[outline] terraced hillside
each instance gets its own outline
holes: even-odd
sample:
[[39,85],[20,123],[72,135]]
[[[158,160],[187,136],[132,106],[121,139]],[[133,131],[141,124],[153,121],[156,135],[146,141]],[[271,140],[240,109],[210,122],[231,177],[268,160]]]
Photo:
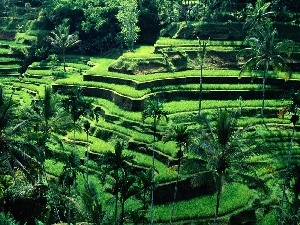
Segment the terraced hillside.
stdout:
[[[165,133],[168,127],[167,122],[163,120],[158,127],[159,139],[153,146],[152,142],[151,119],[142,122],[142,112],[145,100],[154,94],[165,101],[165,108],[171,121],[178,124],[186,124],[192,127],[197,126],[197,122],[199,90],[199,70],[191,70],[168,73],[160,73],[144,75],[129,75],[106,71],[107,67],[102,66],[108,61],[104,58],[87,57],[86,60],[75,56],[69,56],[67,63],[67,73],[62,72],[61,65],[57,64],[55,70],[51,70],[51,61],[36,62],[30,65],[24,74],[22,80],[13,79],[7,85],[26,91],[33,96],[43,95],[43,85],[52,85],[57,92],[70,86],[79,85],[83,88],[83,93],[93,98],[95,107],[101,114],[101,118],[98,122],[92,121],[90,130],[89,145],[89,154],[91,159],[98,159],[105,151],[113,151],[113,141],[116,137],[128,141],[126,152],[135,156],[134,167],[141,171],[151,167],[151,160],[152,148],[155,152],[156,181],[159,185],[156,192],[160,197],[154,200],[160,204],[155,207],[158,215],[157,222],[167,223],[169,218],[168,212],[162,217],[163,212],[169,211],[171,206],[165,203],[171,201],[174,184],[176,177],[176,172],[168,167],[170,162],[176,161],[177,146],[173,141],[165,143],[161,138]],[[285,161],[276,159],[287,157],[291,128],[288,114],[284,120],[276,117],[280,109],[289,103],[289,89],[299,87],[298,74],[294,72],[294,78],[286,82],[281,78],[267,80],[265,119],[262,125],[260,116],[261,98],[261,78],[251,79],[250,74],[241,79],[237,78],[238,70],[204,70],[204,74],[203,83],[203,92],[202,113],[214,114],[218,108],[236,109],[240,113],[239,126],[251,125],[255,131],[264,134],[264,140],[273,150],[272,157],[262,155],[260,160],[266,160],[268,166],[264,167],[259,173],[272,185],[277,181],[269,178],[285,168]],[[242,197],[238,192],[247,187],[228,186],[228,194],[239,196],[235,201],[220,213],[222,221],[233,221],[246,212],[253,212],[251,195]],[[205,196],[209,193],[213,193],[213,184],[196,188],[188,185],[192,174],[181,174],[181,185],[178,191],[178,200],[200,201],[192,204],[201,204],[201,201],[208,201]],[[50,158],[46,160],[46,168],[50,174],[57,176],[62,168],[66,152],[53,148]],[[204,210],[200,206],[195,212],[185,215],[177,212],[179,221],[206,221],[213,216],[213,207]],[[83,164],[86,153],[86,135],[83,131],[76,134],[76,140],[81,159]],[[293,148],[293,160],[297,160],[300,143],[296,142]],[[64,139],[66,145],[72,146],[73,135],[71,131]],[[276,200],[266,201],[268,199],[260,198],[261,203],[269,205],[275,204]],[[97,166],[93,164],[89,166],[91,173],[97,175]],[[212,180],[211,175],[203,173],[203,179]],[[186,207],[184,202],[178,201],[178,207]],[[93,63],[93,67],[87,66],[87,60]],[[195,157],[186,152],[187,159]],[[191,192],[195,195],[187,196],[183,193]],[[56,72],[61,73],[61,77],[52,74]],[[244,222],[251,219],[247,215]],[[226,193],[224,193],[224,202],[226,202]],[[247,188],[244,192],[251,193]]]
[[[80,86],[84,95],[93,100],[93,106],[100,116],[98,120],[81,117],[77,124],[82,127],[85,120],[89,120],[91,126],[88,134],[82,129],[76,132],[75,141],[72,130],[60,136],[65,146],[65,151],[60,150],[53,142],[50,146],[45,163],[46,171],[50,178],[56,179],[63,170],[66,158],[71,154],[74,140],[80,157],[81,172],[88,168],[92,180],[99,185],[99,189],[104,192],[106,187],[102,187],[99,178],[101,174],[97,160],[107,152],[114,152],[114,139],[126,140],[127,145],[124,153],[135,156],[131,166],[138,172],[145,171],[152,167],[152,154],[155,153],[155,180],[157,184],[155,192],[155,221],[159,224],[169,223],[173,191],[177,176],[176,167],[170,166],[178,161],[178,147],[175,141],[165,142],[163,138],[170,127],[170,123],[187,125],[191,130],[198,130],[201,126],[198,115],[199,99],[199,68],[198,55],[199,47],[196,40],[194,44],[185,44],[183,40],[177,40],[162,38],[153,46],[141,46],[133,53],[93,56],[67,55],[66,73],[63,71],[61,59],[51,56],[44,60],[34,62],[24,69],[23,58],[13,54],[13,46],[18,44],[13,40],[0,40],[0,62],[1,84],[11,92],[15,90],[15,97],[23,108],[30,105],[32,101],[44,96],[44,86],[52,86],[53,90],[59,93],[71,87]],[[282,73],[278,75],[272,72],[267,80],[265,110],[265,119],[261,119],[260,114],[262,91],[261,71],[250,72],[240,79],[238,77],[240,64],[235,60],[236,52],[245,46],[242,40],[231,41],[211,40],[207,48],[207,58],[203,72],[202,114],[207,114],[209,119],[213,119],[219,108],[234,110],[239,114],[238,129],[248,128],[246,138],[250,139],[253,132],[261,135],[264,147],[271,151],[261,155],[254,155],[252,161],[263,161],[265,165],[256,171],[270,189],[269,195],[261,192],[252,184],[246,185],[237,181],[226,185],[222,194],[222,205],[220,209],[220,222],[227,224],[253,224],[253,220],[263,220],[265,215],[269,216],[275,213],[270,209],[278,204],[280,196],[279,191],[283,182],[279,175],[285,169],[289,151],[292,132],[291,115],[287,114],[279,119],[278,114],[283,108],[291,103],[290,92],[299,89],[300,75],[297,48],[289,62],[294,71],[292,79],[285,81]],[[206,168],[200,157],[185,151],[183,162],[202,162],[199,166],[190,171],[183,171],[180,176],[174,220],[178,224],[207,224],[212,221],[216,194],[215,183],[211,172]],[[162,119],[158,125],[155,144],[153,141],[153,120],[149,118],[143,121],[142,114],[146,100],[154,95],[164,102],[164,109],[168,115],[169,121]],[[297,124],[293,146],[292,162],[297,162],[300,155],[299,128]],[[141,203],[134,198],[129,200],[125,208],[129,211],[138,210]],[[201,186],[192,186],[193,179],[197,174],[202,180]],[[81,176],[77,184],[83,188],[83,180]],[[102,197],[106,200],[112,196],[106,192]],[[87,153],[93,161],[87,164],[86,159]],[[107,208],[112,206],[107,204]]]

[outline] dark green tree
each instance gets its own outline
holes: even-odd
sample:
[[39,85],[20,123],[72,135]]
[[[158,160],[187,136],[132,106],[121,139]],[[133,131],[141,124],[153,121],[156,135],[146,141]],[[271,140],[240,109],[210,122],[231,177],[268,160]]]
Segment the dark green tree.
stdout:
[[[126,186],[126,179],[125,177],[130,169],[130,164],[133,160],[133,156],[123,153],[124,147],[124,142],[118,140],[115,145],[114,152],[108,151],[103,156],[99,161],[99,163],[103,171],[102,176],[102,182],[108,182],[109,179],[112,183],[112,187],[110,191],[114,196],[115,200],[115,210],[114,214],[115,218],[115,224],[119,224],[118,222],[119,220],[122,225],[124,221],[124,205],[126,200],[126,194],[124,190],[122,190],[124,184]],[[120,219],[118,219],[118,203],[120,200],[122,210],[121,212]],[[119,192],[121,196],[119,199]]]
[[138,15],[139,13],[137,0],[129,0],[125,1],[121,1],[118,13],[116,16],[120,24],[121,30],[121,35],[122,35],[125,42],[130,51],[133,51],[134,47],[134,43],[137,41],[138,37],[138,33],[141,29],[137,26],[138,20]]
[[247,31],[250,36],[254,35],[261,30],[262,27],[264,29],[268,27],[272,24],[272,20],[271,18],[275,16],[274,12],[270,10],[271,2],[266,2],[265,4],[264,0],[257,0],[254,7],[252,4],[248,4],[246,21],[243,28],[247,29]]
[[152,123],[153,140],[152,153],[152,180],[151,201],[151,208],[150,223],[153,224],[154,214],[154,182],[155,162],[155,151],[154,147],[156,142],[157,130],[157,126],[159,122],[163,117],[167,120],[168,120],[167,113],[164,109],[164,105],[162,101],[161,101],[155,96],[153,96],[145,101],[145,106],[143,111],[142,112],[142,120],[145,122],[146,118],[150,118],[153,120]]
[[88,185],[89,181],[88,182],[89,168],[88,166],[89,162],[89,130],[91,125],[89,121],[87,120],[85,120],[83,126],[84,126],[84,130],[86,133],[86,145],[87,143],[86,158],[85,162],[86,164],[85,180],[85,181]]
[[199,86],[199,101],[198,112],[198,116],[202,115],[201,114],[202,104],[202,100],[203,82],[203,67],[207,50],[206,51],[206,47],[209,41],[209,38],[207,41],[203,41],[202,43],[202,45],[199,37],[197,37],[198,39],[198,43],[199,47],[198,56],[200,69]]
[[[256,172],[257,167],[263,164],[260,162],[253,162],[250,160],[253,155],[263,152],[263,144],[257,149],[256,137],[252,135],[253,136],[245,138],[246,128],[241,130],[236,127],[237,118],[235,113],[232,114],[226,110],[219,109],[217,115],[215,123],[209,121],[205,116],[204,119],[204,125],[196,136],[192,146],[192,151],[198,155],[201,160],[207,162],[207,168],[213,172],[215,179],[217,193],[216,198],[216,202],[214,224],[218,224],[218,219],[221,195],[223,186],[226,180],[230,182],[234,180],[241,179],[264,189],[265,189],[264,183],[260,178],[256,176]],[[197,180],[195,177],[194,184],[197,185]]]
[[179,149],[176,155],[177,165],[177,173],[175,185],[174,190],[174,195],[170,219],[170,224],[173,224],[173,220],[175,205],[178,188],[178,184],[180,177],[180,170],[182,162],[182,159],[184,155],[184,151],[186,151],[191,140],[191,135],[188,129],[188,126],[184,125],[174,125],[176,126],[171,126],[171,128],[167,131],[165,136],[164,137],[164,141],[175,141]]
[[292,42],[287,40],[280,42],[276,42],[275,37],[278,31],[270,26],[268,27],[263,27],[255,34],[258,36],[248,38],[247,43],[251,46],[239,51],[238,58],[242,57],[247,59],[241,68],[239,75],[239,79],[245,71],[252,70],[263,70],[262,75],[262,98],[261,117],[264,118],[265,96],[265,88],[266,78],[268,77],[270,68],[271,67],[276,73],[283,72],[286,80],[290,78],[292,74],[292,72],[285,62],[283,55],[283,53],[290,55],[292,48]]
[[[283,225],[285,220],[284,215],[289,215],[289,213],[285,212],[284,208],[286,208],[286,204],[288,201],[288,199],[286,191],[289,181],[290,182],[291,167],[293,167],[292,162],[292,156],[295,134],[296,125],[299,120],[299,115],[298,111],[300,104],[300,91],[296,91],[292,96],[292,103],[290,107],[290,111],[292,115],[290,120],[293,125],[291,137],[289,147],[289,152],[287,160],[287,164],[285,172],[284,180],[282,190],[282,194],[281,203],[279,211],[278,224]],[[293,201],[296,205],[297,201],[297,200]],[[297,190],[294,189],[294,190],[297,195]],[[298,188],[296,184],[294,188]],[[297,177],[296,180],[297,182]]]
[[81,88],[77,86],[74,86],[64,92],[67,96],[67,97],[62,100],[62,104],[66,111],[70,113],[73,123],[73,138],[74,138],[73,142],[74,146],[74,150],[76,150],[76,129],[81,129],[76,126],[77,121],[83,116],[93,116],[93,111],[92,100],[88,99],[84,96]]
[[62,97],[57,94],[52,93],[52,88],[46,85],[44,91],[44,96],[40,98],[32,100],[31,105],[23,111],[21,117],[27,120],[26,133],[27,133],[26,138],[29,141],[36,144],[41,149],[41,153],[40,162],[43,166],[47,151],[49,150],[47,144],[51,142],[56,143],[60,146],[60,149],[63,149],[63,144],[58,135],[56,134],[63,134],[66,132],[65,128],[72,124],[70,117],[67,113],[62,107],[60,101]]
[[141,197],[143,205],[142,209],[142,213],[141,218],[142,216],[142,221],[143,225],[145,224],[145,220],[146,212],[149,201],[148,193],[149,195],[151,190],[152,184],[152,170],[151,168],[145,171],[141,171],[139,174],[138,172],[138,181],[140,185],[140,187],[142,191],[142,197]]
[[72,192],[72,187],[75,192],[77,188],[76,183],[77,175],[79,171],[80,165],[80,160],[78,155],[75,151],[71,151],[71,153],[66,156],[66,159],[65,164],[61,173],[59,176],[59,183],[62,187],[67,188],[67,216],[67,221],[68,225],[71,224],[72,220],[71,215],[71,211],[72,205],[75,205],[75,198]]
[[89,182],[85,184],[85,191],[79,193],[83,202],[84,208],[83,206],[85,213],[86,211],[86,217],[88,221],[89,222],[97,224],[102,224],[103,220],[105,214],[103,210],[103,206],[101,201],[100,194],[95,183],[94,183],[90,181]]
[[38,160],[41,158],[41,150],[35,145],[29,142],[22,138],[20,133],[25,126],[27,122],[26,120],[19,122],[14,120],[15,117],[14,112],[17,108],[13,100],[13,93],[7,98],[4,93],[3,87],[0,86],[0,170],[2,174],[9,174],[13,177],[15,169],[20,169],[33,184],[35,182],[38,175],[42,171],[42,167]]
[[51,35],[47,37],[49,41],[56,51],[58,51],[61,55],[62,53],[63,61],[64,72],[66,72],[66,50],[74,46],[80,42],[79,38],[77,33],[70,34],[69,31],[69,26],[68,26],[66,21],[63,21],[63,23],[55,28],[55,30],[51,32]]

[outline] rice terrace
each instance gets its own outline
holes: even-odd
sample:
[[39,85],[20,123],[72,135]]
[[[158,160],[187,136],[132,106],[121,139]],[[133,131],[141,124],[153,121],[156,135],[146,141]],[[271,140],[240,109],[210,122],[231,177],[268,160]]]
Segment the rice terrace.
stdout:
[[300,127],[299,123],[300,87],[300,1],[281,0],[98,0],[0,0],[0,224],[19,225],[67,224],[124,225],[165,224],[184,225],[295,225],[300,223]]

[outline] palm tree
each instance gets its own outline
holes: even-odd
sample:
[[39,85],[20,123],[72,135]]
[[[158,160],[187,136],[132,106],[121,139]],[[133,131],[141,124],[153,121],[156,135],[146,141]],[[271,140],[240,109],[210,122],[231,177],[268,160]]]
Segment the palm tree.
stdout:
[[[30,107],[24,110],[22,117],[28,120],[28,124],[32,125],[27,127],[29,133],[32,133],[32,137],[28,137],[29,139],[36,140],[37,144],[43,149],[46,149],[46,142],[52,139],[59,144],[61,148],[63,148],[62,141],[53,133],[58,133],[62,134],[62,128],[68,127],[71,122],[68,115],[62,107],[61,104],[61,96],[52,92],[52,88],[48,86],[45,86],[44,93],[44,97],[42,98],[32,100]],[[31,132],[33,128],[34,132]]]
[[138,194],[139,190],[138,184],[137,182],[137,178],[135,174],[133,174],[130,167],[128,167],[124,170],[122,170],[121,176],[119,182],[120,180],[120,186],[119,184],[120,190],[119,189],[120,195],[120,200],[121,208],[120,223],[118,224],[122,225],[124,224],[125,214],[125,203],[129,198]]
[[264,0],[257,0],[254,8],[252,5],[248,5],[250,6],[247,11],[247,15],[245,25],[244,23],[244,28],[247,29],[250,35],[257,32],[257,28],[260,29],[260,27],[266,27],[270,25],[271,23],[271,17],[275,15],[275,12],[271,11],[269,11],[270,5],[271,7],[271,2],[266,2],[265,4]]
[[[249,160],[253,154],[260,152],[262,148],[257,148],[255,142],[253,143],[256,139],[252,137],[245,139],[244,136],[245,129],[240,130],[236,128],[236,124],[237,120],[235,114],[231,114],[226,110],[219,109],[216,120],[213,124],[205,117],[203,117],[206,126],[203,127],[197,135],[192,146],[192,151],[198,155],[200,159],[206,161],[208,169],[213,172],[215,179],[217,193],[216,198],[215,214],[214,219],[214,224],[218,224],[218,218],[221,195],[224,183],[230,178],[233,179],[238,177],[248,181],[254,182],[261,187],[264,187],[264,183],[259,178],[255,176],[255,170],[251,171],[255,166],[260,165],[260,162],[252,162]],[[197,183],[196,178],[193,182]]]
[[10,174],[12,177],[16,168],[20,169],[31,182],[34,183],[37,176],[41,171],[42,168],[39,162],[41,155],[40,149],[36,146],[25,140],[16,133],[26,126],[26,121],[19,122],[15,124],[12,123],[14,118],[13,111],[17,109],[13,101],[13,92],[9,98],[5,97],[3,87],[0,86],[0,170],[2,174]]
[[80,118],[81,116],[94,114],[93,112],[92,101],[88,99],[84,98],[81,87],[72,87],[65,92],[68,96],[68,97],[62,100],[62,104],[66,111],[70,113],[72,118],[73,124],[73,140],[74,150],[76,150],[76,132],[77,126],[76,128],[76,123]]
[[85,120],[83,126],[84,124],[84,130],[86,133],[86,138],[87,136],[86,141],[87,145],[86,156],[86,178],[85,178],[87,185],[88,183],[88,171],[89,155],[89,136],[90,122],[87,120]]
[[149,190],[151,189],[152,185],[152,169],[149,168],[149,169],[145,171],[141,171],[138,175],[138,179],[140,186],[140,187],[142,190],[142,200],[143,204],[142,211],[142,221],[143,225],[144,225],[145,221],[146,209],[147,208],[148,198],[146,197]]
[[153,136],[152,157],[152,177],[151,198],[151,211],[150,220],[151,225],[153,224],[154,214],[154,182],[155,162],[155,151],[154,146],[156,141],[157,131],[157,125],[161,118],[163,117],[167,120],[168,120],[167,113],[163,108],[164,108],[164,104],[155,96],[145,101],[145,107],[143,111],[142,112],[142,120],[145,121],[147,117],[153,119],[152,126],[153,132]]
[[[128,169],[129,169],[129,165],[128,163],[132,162],[133,158],[133,156],[123,154],[124,147],[124,143],[122,141],[118,140],[115,145],[114,150],[114,152],[109,152],[111,151],[106,152],[102,158],[100,159],[99,163],[102,168],[103,173],[102,174],[102,182],[105,182],[108,176],[113,178],[114,180],[112,190],[112,194],[114,194],[115,200],[115,224],[118,224],[118,209],[119,193],[121,189],[122,183],[122,182],[126,182],[125,181],[123,177]],[[122,223],[123,222],[124,212],[122,211],[121,214],[121,218],[120,222]],[[122,210],[125,209],[122,206]]]
[[190,142],[190,133],[188,129],[188,126],[184,125],[174,125],[176,126],[172,126],[170,130],[166,132],[166,134],[164,137],[165,142],[168,141],[174,141],[176,142],[179,149],[176,156],[178,161],[176,181],[174,191],[174,195],[171,213],[170,220],[170,224],[172,224],[173,217],[174,213],[176,197],[178,189],[178,184],[180,172],[181,163],[184,152],[188,147],[188,145]]
[[88,221],[95,224],[101,224],[102,221],[104,216],[103,206],[100,198],[99,191],[96,184],[92,182],[90,182],[85,184],[85,191],[81,192],[80,193],[84,206],[84,209],[86,213],[86,217],[90,220]]
[[198,116],[202,115],[201,114],[202,102],[202,92],[203,86],[202,88],[203,80],[203,67],[207,50],[206,51],[206,47],[209,41],[209,39],[201,44],[200,42],[200,38],[198,37],[197,36],[198,40],[199,50],[198,54],[200,67],[200,71],[199,88],[199,99]]
[[55,30],[51,32],[51,36],[48,36],[48,39],[52,46],[58,51],[62,54],[63,58],[64,71],[66,72],[66,59],[65,54],[67,49],[72,47],[79,43],[80,41],[77,33],[69,34],[69,27],[66,23],[66,21],[63,21],[63,23],[57,27],[55,27]]
[[67,154],[67,159],[62,171],[60,175],[59,176],[59,182],[60,184],[68,189],[68,193],[69,197],[68,205],[67,220],[68,225],[72,224],[71,223],[71,204],[74,202],[71,193],[72,188],[74,185],[76,190],[76,184],[77,174],[79,170],[80,166],[80,160],[78,155],[75,151],[71,151],[71,152],[68,156]]
[[237,57],[244,57],[248,58],[242,67],[239,74],[239,79],[245,71],[250,70],[254,70],[263,69],[262,84],[262,98],[261,117],[264,118],[265,96],[265,86],[267,75],[271,66],[275,72],[285,72],[285,78],[286,80],[290,78],[292,74],[292,72],[286,64],[284,58],[280,55],[283,53],[291,54],[291,50],[292,42],[290,41],[275,42],[275,35],[277,34],[277,30],[269,26],[267,27],[260,27],[257,33],[257,37],[251,37],[246,40],[251,46],[240,51]]
[[282,193],[281,203],[278,220],[278,224],[280,224],[282,225],[284,220],[283,217],[284,203],[287,198],[286,194],[286,190],[287,184],[289,181],[289,174],[291,173],[292,153],[295,134],[296,123],[299,121],[298,108],[300,105],[300,90],[292,95],[292,103],[290,107],[290,112],[294,113],[293,114],[290,120],[293,125],[291,139],[290,138],[289,152],[287,162],[287,166],[285,171],[285,175],[283,184]]

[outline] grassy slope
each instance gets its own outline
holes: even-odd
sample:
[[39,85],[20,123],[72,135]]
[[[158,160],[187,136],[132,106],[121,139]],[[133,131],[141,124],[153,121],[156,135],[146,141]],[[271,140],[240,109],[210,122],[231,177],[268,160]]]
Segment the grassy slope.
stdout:
[[[22,81],[12,78],[0,78],[4,85],[17,88],[20,101],[23,104],[28,104],[35,92],[43,96],[43,85],[51,85],[52,83],[100,86],[113,89],[125,95],[128,94],[139,97],[149,93],[150,90],[146,90],[138,91],[131,88],[114,84],[99,84],[82,81],[82,73],[94,74],[109,77],[114,77],[131,80],[138,82],[145,82],[157,79],[167,79],[171,77],[199,76],[199,70],[184,71],[173,73],[164,73],[150,74],[146,76],[134,76],[110,72],[107,71],[108,66],[116,59],[101,57],[89,57],[87,58],[96,64],[91,69],[82,63],[75,63],[71,62],[67,64],[68,68],[67,77],[52,81],[52,71],[48,69],[39,70],[38,65],[34,64],[27,70],[27,74]],[[215,196],[206,196],[187,202],[179,202],[176,206],[175,220],[185,220],[197,217],[199,218],[212,217],[214,208],[214,200]],[[226,187],[222,201],[221,214],[227,214],[233,210],[247,205],[252,193],[245,186],[234,184],[231,186]],[[170,102],[166,103],[166,109],[170,114],[171,117],[176,118],[178,122],[183,120],[189,123],[193,123],[194,118],[189,116],[197,111],[198,101],[181,101],[175,100]],[[121,109],[112,103],[106,100],[98,99],[97,104],[104,108],[107,114],[120,116],[121,120],[137,121],[141,121],[141,116],[140,112],[128,112]],[[130,138],[139,139],[145,142],[151,143],[151,136],[143,134],[142,127],[139,132],[128,132],[128,128],[122,126],[111,122],[101,121],[97,126],[104,128],[126,133],[132,133]],[[214,113],[217,107],[240,108],[241,101],[215,101],[205,100],[203,103],[203,110],[208,113]],[[123,57],[131,58],[148,57],[156,57],[153,46],[140,46],[135,53],[125,53]],[[204,70],[204,76],[237,76],[239,70]],[[169,217],[170,205],[156,206],[156,220],[167,222]],[[92,144],[91,147],[97,151],[100,149],[112,150],[113,146],[112,144],[95,137],[91,137]],[[282,124],[287,125],[287,131],[290,126],[288,119],[281,120],[274,118],[265,121],[269,129],[275,129]],[[270,167],[264,169],[262,172],[266,174],[275,173],[277,169],[283,169],[285,165],[283,161],[276,163],[270,158]],[[156,45],[175,45],[179,43],[196,45],[195,41],[191,42],[183,40],[176,40],[160,39]],[[49,159],[46,164],[46,169],[56,175],[60,172],[56,169],[62,166],[60,162],[56,164]],[[139,153],[135,153],[137,162],[143,165],[150,166],[151,158]],[[267,100],[266,105],[276,111],[283,105],[288,103],[288,101],[283,102],[279,101]],[[255,125],[261,123],[259,118],[245,116],[241,121],[240,125],[246,125],[250,123]],[[242,107],[260,107],[261,100],[254,100],[252,101],[242,101]],[[211,42],[211,49],[216,50],[228,45],[226,42]],[[158,162],[161,174],[168,176],[166,164]],[[279,157],[285,156],[288,146],[284,146],[277,153]],[[284,137],[289,137],[289,133],[278,133],[276,134],[271,134],[272,137],[281,135]],[[84,134],[77,134],[78,140],[85,140]],[[83,158],[85,148],[80,146],[80,153]],[[61,65],[57,65],[56,71],[62,71]],[[172,147],[167,151],[172,152],[175,145],[168,143]],[[162,152],[167,147],[160,143]],[[195,87],[182,86],[181,88],[194,89]],[[296,73],[294,78],[298,79],[300,74]],[[265,129],[261,128],[261,131],[269,134]],[[191,203],[194,207],[192,212],[190,207]],[[72,139],[72,133],[67,137]],[[162,123],[162,130],[166,124]],[[173,175],[170,175],[171,179],[175,179]],[[12,44],[12,42],[4,42],[7,44]],[[146,121],[146,125],[152,122]],[[179,88],[175,86],[170,89]],[[265,159],[269,158],[267,155]]]

